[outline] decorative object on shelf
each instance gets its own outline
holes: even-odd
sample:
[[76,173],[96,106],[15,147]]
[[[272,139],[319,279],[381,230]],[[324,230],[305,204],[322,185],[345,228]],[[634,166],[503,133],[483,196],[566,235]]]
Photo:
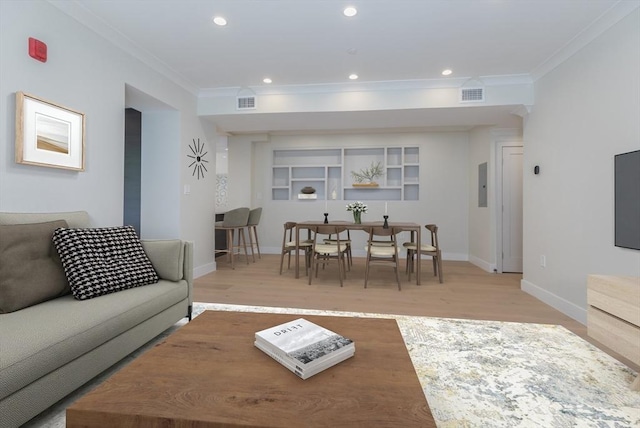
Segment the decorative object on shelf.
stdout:
[[304,194],[314,194],[316,191],[316,189],[312,187],[308,186],[301,188],[301,193]]
[[329,214],[325,212],[324,215],[324,224],[328,224],[328,216]]
[[378,184],[373,180],[384,175],[384,169],[381,161],[378,162],[372,162],[368,168],[362,168],[359,172],[351,171],[351,175],[355,182],[353,185],[355,187],[378,187]]
[[351,185],[355,188],[375,188],[379,187],[379,184],[375,182],[371,182],[373,183],[354,183]]
[[79,171],[85,171],[85,114],[22,92],[16,92],[16,108],[15,159],[16,163],[58,168]]
[[193,145],[189,145],[189,149],[191,150],[192,154],[187,154],[187,158],[189,158],[191,162],[188,166],[188,168],[193,168],[192,177],[197,175],[197,179],[204,178],[204,174],[208,171],[205,165],[209,161],[204,158],[208,152],[204,152],[205,145],[204,141],[201,145],[199,137],[196,141],[195,137],[193,140]]
[[368,208],[367,205],[360,201],[355,201],[357,202],[351,203],[346,205],[346,209],[347,211],[351,211],[353,214],[354,219],[354,223],[359,224],[361,224],[361,217],[362,213],[366,213]]
[[389,228],[388,219],[389,216],[387,215],[383,215],[384,221],[383,227],[384,229],[388,229]]
[[299,193],[298,195],[298,199],[310,200],[314,200],[317,199],[318,195],[316,194],[307,194]]
[[336,200],[337,199],[337,195],[336,188],[334,187],[331,193],[331,198],[332,200]]

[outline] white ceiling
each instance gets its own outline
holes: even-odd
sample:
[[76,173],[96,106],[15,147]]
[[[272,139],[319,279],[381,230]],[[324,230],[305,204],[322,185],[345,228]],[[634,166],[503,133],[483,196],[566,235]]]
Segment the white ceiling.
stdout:
[[[53,4],[107,36],[142,59],[162,64],[171,76],[196,94],[205,89],[266,86],[261,80],[267,76],[274,80],[272,86],[346,83],[351,72],[360,75],[359,82],[378,82],[423,79],[442,79],[441,71],[447,67],[453,70],[452,79],[492,76],[530,75],[534,80],[560,52],[595,26],[612,10],[622,3],[638,5],[640,0],[248,0],[84,0],[80,1],[50,0]],[[359,13],[351,19],[341,13],[348,4],[357,7]],[[223,15],[228,21],[228,26],[220,27],[211,22],[213,15]],[[266,127],[255,123],[253,131]],[[242,126],[235,124],[233,130],[241,130]]]

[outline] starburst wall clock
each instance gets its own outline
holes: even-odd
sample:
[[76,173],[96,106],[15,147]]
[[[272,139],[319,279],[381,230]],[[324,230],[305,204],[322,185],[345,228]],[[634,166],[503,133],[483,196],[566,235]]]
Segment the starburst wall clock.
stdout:
[[204,151],[205,147],[205,143],[200,143],[199,137],[197,140],[193,138],[193,144],[188,146],[191,151],[191,154],[186,154],[190,162],[191,162],[188,167],[193,169],[192,176],[196,176],[198,180],[202,177],[203,179],[206,171],[207,173],[208,171],[205,165],[208,161],[204,158],[208,152]]

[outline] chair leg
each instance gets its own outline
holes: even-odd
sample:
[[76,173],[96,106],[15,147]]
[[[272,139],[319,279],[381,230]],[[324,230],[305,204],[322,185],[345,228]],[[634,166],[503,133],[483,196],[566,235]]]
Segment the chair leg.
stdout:
[[235,270],[234,263],[234,236],[233,229],[227,229],[227,248],[228,258],[231,264],[231,268]]
[[438,268],[439,282],[443,284],[442,262],[441,254],[438,254],[437,259]]
[[437,276],[438,274],[438,270],[436,256],[432,256],[432,260],[434,273],[434,276]]
[[401,285],[399,275],[399,269],[398,260],[399,259],[395,258],[395,266],[394,271],[395,269],[395,274],[398,286],[398,290],[400,291],[401,289]]
[[240,228],[239,231],[239,246],[240,244],[240,237],[242,240],[242,245],[244,249],[245,256],[247,265],[249,264],[248,253],[247,249],[245,233],[244,232],[244,228]]
[[365,270],[365,278],[364,287],[366,290],[369,275],[370,263],[369,264],[370,258],[370,253],[367,251],[366,265]]
[[[285,251],[287,250],[283,249],[281,253],[280,268],[280,273],[279,271],[280,276],[282,274]],[[290,253],[289,254],[290,256]]]
[[261,255],[259,243],[259,239],[257,233],[257,228],[256,226],[252,226],[252,228],[255,240],[257,252],[258,252],[259,259],[261,259]]
[[308,284],[311,285],[312,281],[314,266],[315,264],[316,276],[317,274],[318,264],[316,261],[316,256],[314,251],[312,250],[311,260],[311,264],[308,276],[309,276]]
[[407,250],[407,264],[406,268],[408,277],[408,281],[411,281],[411,275],[413,271],[414,267],[414,251],[412,250]]
[[338,270],[339,274],[340,286],[343,287],[343,270],[345,267],[343,266],[344,262],[344,255],[338,252],[336,262],[337,260]]
[[[254,243],[253,240],[252,232],[252,228],[253,227],[249,226],[247,228],[248,236],[249,234],[250,248],[253,262],[255,263]],[[243,230],[243,236],[244,234],[244,228]]]
[[311,273],[312,261],[311,256],[312,258],[312,252],[308,249],[310,248],[305,248],[305,274],[310,275]]
[[[344,279],[348,278],[347,277],[347,273],[346,275],[347,270],[350,271],[350,268],[348,268],[349,263],[348,262],[348,256],[343,255],[342,259],[343,267],[343,271]],[[346,262],[345,260],[346,258]]]

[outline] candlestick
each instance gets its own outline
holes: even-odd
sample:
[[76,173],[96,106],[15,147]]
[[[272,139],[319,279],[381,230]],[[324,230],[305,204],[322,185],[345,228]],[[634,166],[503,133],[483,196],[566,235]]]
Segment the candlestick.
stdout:
[[388,205],[387,207],[387,202],[385,202],[385,210],[384,214],[386,215],[388,210],[387,211]]
[[388,229],[389,228],[388,219],[389,216],[388,215],[384,215],[383,218],[384,218],[384,222],[383,227],[384,229]]
[[324,215],[325,219],[324,217],[324,224],[328,224],[328,213],[325,212]]

